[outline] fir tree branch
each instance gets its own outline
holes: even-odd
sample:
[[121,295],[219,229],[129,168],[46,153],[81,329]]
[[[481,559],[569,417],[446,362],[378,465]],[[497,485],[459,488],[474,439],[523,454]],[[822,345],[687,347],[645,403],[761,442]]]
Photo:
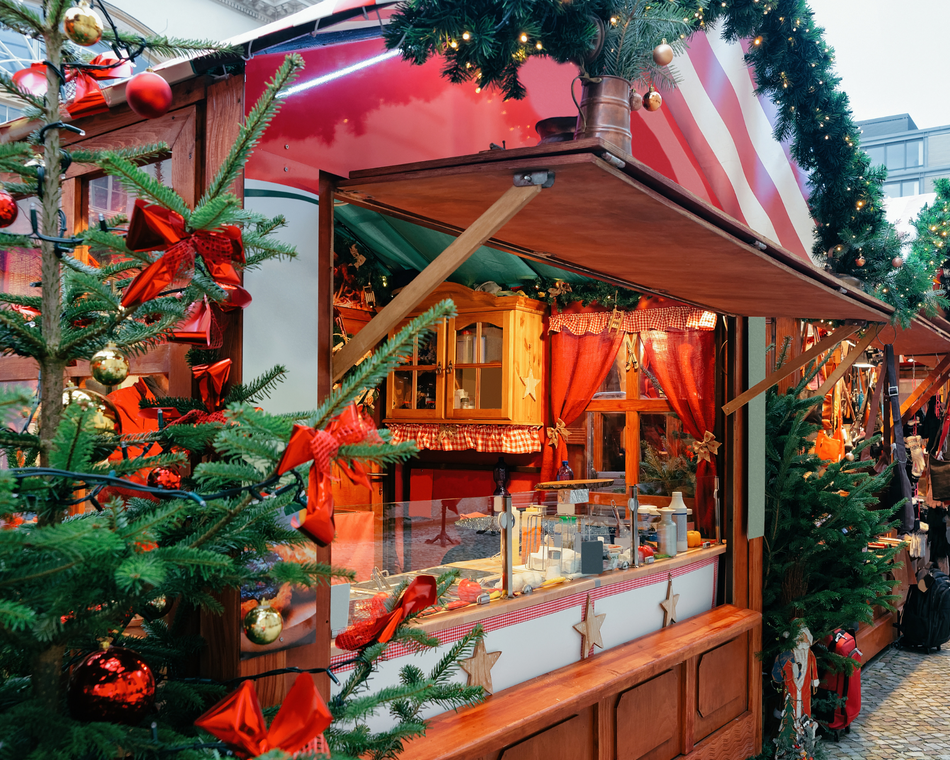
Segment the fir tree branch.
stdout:
[[[33,38],[42,38],[46,28],[42,20],[29,6],[13,0],[8,2],[0,2],[0,23],[25,36]],[[40,104],[40,109],[46,104]]]
[[142,38],[136,35],[120,31],[117,37],[110,32],[102,36],[105,43],[117,42],[128,49],[136,50],[140,44],[144,43],[145,49],[162,57],[193,57],[197,55],[222,56],[240,55],[242,51],[238,48],[224,45],[217,41],[211,40],[195,40],[172,38],[162,35],[153,35]]
[[153,159],[169,156],[171,152],[165,142],[125,148],[115,148],[108,150],[96,150],[84,148],[78,148],[71,151],[71,155],[74,163],[97,165],[104,158],[110,155],[118,156],[130,162],[137,163],[148,163]]
[[181,196],[170,188],[162,184],[149,174],[115,152],[107,151],[98,161],[100,168],[108,174],[117,177],[126,188],[140,197],[144,197],[182,216],[187,223],[190,218],[191,213]]

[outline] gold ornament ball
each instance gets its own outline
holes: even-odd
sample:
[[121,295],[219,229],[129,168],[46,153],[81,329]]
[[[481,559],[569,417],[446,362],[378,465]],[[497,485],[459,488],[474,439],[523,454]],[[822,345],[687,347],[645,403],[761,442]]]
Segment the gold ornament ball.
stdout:
[[643,106],[643,96],[634,90],[632,88],[629,96],[629,100],[631,111],[636,111],[640,110]]
[[903,257],[897,256],[892,259],[891,263],[894,268],[899,268],[904,265]]
[[103,23],[96,11],[92,9],[85,0],[81,0],[76,6],[68,10],[64,16],[64,27],[67,37],[75,44],[86,47],[94,45],[101,40],[103,32]]
[[866,263],[866,260],[862,257],[858,257],[855,261],[856,266],[860,267],[864,267]]
[[243,622],[244,633],[252,643],[263,646],[275,642],[279,637],[282,631],[283,621],[280,613],[265,602],[250,610],[246,615]]
[[643,106],[647,111],[654,112],[658,110],[662,105],[662,98],[659,92],[657,92],[652,86],[649,91],[643,96]]
[[90,361],[91,374],[96,381],[107,386],[112,386],[120,384],[128,377],[130,369],[129,361],[117,348],[114,343],[109,343],[105,348],[94,354]]
[[92,424],[99,432],[121,434],[121,422],[118,411],[112,401],[100,394],[88,389],[81,389],[71,385],[66,387],[63,393],[62,402],[64,407],[76,404],[85,410],[94,412]]
[[674,52],[671,46],[664,40],[661,44],[654,48],[652,55],[655,63],[660,66],[666,66],[673,61]]

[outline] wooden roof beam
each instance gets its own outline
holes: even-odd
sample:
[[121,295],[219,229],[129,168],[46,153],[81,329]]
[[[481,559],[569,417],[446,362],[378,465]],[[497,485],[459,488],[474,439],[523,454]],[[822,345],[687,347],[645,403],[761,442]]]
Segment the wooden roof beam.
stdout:
[[844,375],[851,367],[857,359],[861,357],[881,330],[879,325],[874,325],[869,327],[865,334],[860,340],[829,375],[819,389],[817,395],[823,397],[832,390],[834,386]]
[[431,293],[449,277],[456,269],[495,234],[535,197],[541,192],[542,186],[538,184],[512,186],[399,293],[333,357],[333,382],[337,381],[417,306],[419,302]]
[[747,404],[753,399],[793,373],[801,369],[825,352],[833,349],[843,340],[854,334],[861,328],[861,324],[852,324],[839,327],[827,337],[805,352],[776,370],[764,380],[754,386],[727,403],[722,408],[727,417]]
[[901,421],[905,420],[916,413],[944,383],[950,374],[950,355],[944,357],[941,361],[914,390],[901,406]]

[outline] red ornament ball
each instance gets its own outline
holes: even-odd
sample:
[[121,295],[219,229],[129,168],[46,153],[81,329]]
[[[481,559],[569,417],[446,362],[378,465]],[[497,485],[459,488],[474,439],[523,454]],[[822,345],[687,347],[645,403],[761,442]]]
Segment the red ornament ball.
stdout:
[[0,228],[5,228],[10,226],[16,221],[18,214],[18,207],[16,202],[12,196],[4,190],[0,189]]
[[128,649],[111,647],[105,650],[90,654],[72,669],[67,694],[67,700],[70,712],[75,720],[118,723],[136,725],[152,710],[155,696],[155,680],[152,671],[136,652]]
[[904,263],[903,257],[897,256],[892,259],[891,263],[894,268],[900,268]]
[[160,466],[151,470],[147,476],[147,486],[154,488],[159,488],[167,490],[177,490],[181,487],[182,476],[178,468],[173,466],[169,467]]
[[145,71],[135,76],[127,83],[126,90],[127,103],[134,112],[145,118],[151,119],[158,118],[166,114],[172,104],[172,92],[168,83],[159,75],[150,71]]

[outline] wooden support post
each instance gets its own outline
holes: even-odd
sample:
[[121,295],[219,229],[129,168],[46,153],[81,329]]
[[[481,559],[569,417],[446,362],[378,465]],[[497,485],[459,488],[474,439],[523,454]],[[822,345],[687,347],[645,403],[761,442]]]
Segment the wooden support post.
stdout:
[[840,342],[856,332],[860,329],[860,325],[846,325],[836,329],[833,333],[799,356],[793,361],[784,365],[759,383],[727,403],[722,408],[724,413],[728,416],[744,406],[752,399],[764,392],[784,378],[804,367],[823,353],[834,348]]
[[867,332],[848,354],[842,358],[840,362],[830,374],[819,389],[817,395],[823,397],[832,390],[834,386],[844,375],[851,367],[857,359],[861,357],[874,339],[878,334],[880,327],[875,325],[868,328]]
[[512,186],[412,281],[348,343],[335,355],[333,363],[333,378],[336,382],[368,351],[384,338],[393,327],[413,310],[417,304],[446,280],[453,272],[512,218],[542,190],[540,186],[533,185],[524,187]]

